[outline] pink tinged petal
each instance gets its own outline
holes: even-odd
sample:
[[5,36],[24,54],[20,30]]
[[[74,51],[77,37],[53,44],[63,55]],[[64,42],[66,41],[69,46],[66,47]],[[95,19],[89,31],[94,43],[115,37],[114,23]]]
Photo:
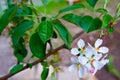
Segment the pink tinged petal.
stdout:
[[109,49],[106,47],[100,47],[98,52],[104,53],[104,54],[109,52]]
[[79,78],[84,78],[84,73],[85,75],[84,71],[84,68],[82,66],[78,71]]
[[91,68],[90,71],[90,73],[94,73],[95,69],[94,71],[94,68]]
[[102,58],[102,54],[95,54],[95,57],[94,55],[93,59],[98,60],[100,60]]
[[80,63],[80,64],[85,65],[88,61],[89,60],[85,57],[83,56],[79,56],[81,57],[78,57],[78,59]]
[[74,57],[71,57],[71,59],[72,63],[76,64],[79,63],[78,58]]
[[80,39],[77,44],[80,49],[84,49],[82,48],[85,47],[85,43],[84,40]]
[[72,64],[74,65],[69,66],[68,68],[69,72],[70,70],[71,72],[76,70],[76,68],[77,70],[76,65]]
[[98,48],[103,42],[103,40],[101,39],[97,39],[94,46],[96,47],[94,48]]
[[80,53],[77,48],[72,48],[71,50],[71,54],[76,55]]

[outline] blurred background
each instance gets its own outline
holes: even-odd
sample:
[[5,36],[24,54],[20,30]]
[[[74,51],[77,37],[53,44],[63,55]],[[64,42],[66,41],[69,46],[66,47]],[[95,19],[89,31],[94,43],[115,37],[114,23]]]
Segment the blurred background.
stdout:
[[[113,34],[105,36],[103,39],[104,41],[103,45],[107,46],[110,50],[109,55],[110,63],[99,71],[97,73],[95,76],[89,75],[91,74],[86,74],[85,79],[83,80],[120,80],[120,21],[118,21],[115,25],[115,30],[113,33]],[[2,76],[8,73],[9,69],[15,64],[16,64],[16,59],[13,55],[13,50],[10,45],[11,40],[7,35],[7,30],[3,30],[5,31],[2,34],[4,35],[0,36],[0,76]],[[79,80],[77,74],[77,72],[69,72],[67,68],[67,67],[71,65],[70,57],[72,56],[68,50],[64,49],[59,51],[60,55],[58,56],[63,58],[61,60],[58,65],[63,69],[56,73],[56,80]],[[10,80],[39,80],[40,74],[42,70],[42,68],[38,63],[38,65],[34,67],[30,70],[31,69],[28,69],[16,75],[9,79]],[[47,14],[51,16],[51,15],[54,16],[54,14],[57,14],[59,9],[64,8],[69,5],[82,1],[83,0],[49,0],[49,3],[47,7]],[[99,37],[98,32],[93,32],[89,34],[84,33],[77,38],[77,39],[73,41],[72,47],[77,47],[77,41],[81,38],[88,42],[94,43],[94,41]],[[120,0],[109,0],[108,9],[111,14],[114,15],[117,5],[120,1]],[[70,32],[74,35],[81,31],[81,29],[72,24],[62,20],[63,23],[68,27]],[[41,12],[41,13],[44,12],[42,4],[40,1],[41,0],[34,0],[34,4],[35,4],[37,10]],[[4,10],[7,8],[6,4],[6,0],[0,0],[0,16],[2,15]],[[62,40],[58,39],[53,39],[52,41],[54,48],[57,47],[63,43]],[[77,10],[73,12],[76,14],[83,14],[83,13],[94,16],[95,15],[85,10]],[[97,4],[97,7],[103,6],[104,2],[104,0],[99,0]],[[50,80],[51,72],[52,74],[53,69],[54,68],[50,67],[50,72],[47,80]],[[27,57],[26,60],[28,59]]]

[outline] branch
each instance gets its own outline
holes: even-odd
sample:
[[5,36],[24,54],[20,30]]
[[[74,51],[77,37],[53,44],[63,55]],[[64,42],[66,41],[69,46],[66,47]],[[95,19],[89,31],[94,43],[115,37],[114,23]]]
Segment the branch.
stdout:
[[[50,52],[47,53],[46,58],[41,59],[34,61],[36,62],[34,62],[30,64],[35,65],[41,62],[48,57],[60,50],[64,48],[66,48],[65,44],[62,45],[55,49]],[[6,80],[11,77],[20,72],[30,67],[27,65],[22,68],[24,69],[22,69],[16,73],[14,74],[8,74],[0,78],[0,80]],[[73,38],[74,40],[84,33],[82,30],[81,32],[77,33]]]

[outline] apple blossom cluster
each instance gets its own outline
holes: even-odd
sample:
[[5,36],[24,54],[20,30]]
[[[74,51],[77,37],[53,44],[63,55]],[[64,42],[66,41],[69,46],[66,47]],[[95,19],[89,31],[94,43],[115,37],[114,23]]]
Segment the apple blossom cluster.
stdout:
[[71,57],[71,59],[72,65],[68,68],[70,72],[71,71],[78,70],[78,74],[80,78],[83,78],[84,77],[84,73],[87,72],[93,74],[94,76],[96,72],[106,65],[109,61],[107,58],[106,60],[107,54],[109,50],[108,48],[104,46],[100,47],[102,45],[103,41],[102,39],[97,39],[95,42],[94,46],[93,46],[88,43],[87,42],[87,46],[84,41],[85,40],[80,39],[77,44],[78,46],[78,48],[72,48],[71,50],[71,54],[75,55],[73,56],[75,57]]

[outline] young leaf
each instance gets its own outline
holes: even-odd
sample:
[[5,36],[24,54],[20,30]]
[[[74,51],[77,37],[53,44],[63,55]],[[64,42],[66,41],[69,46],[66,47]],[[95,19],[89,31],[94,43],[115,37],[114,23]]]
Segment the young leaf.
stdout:
[[12,19],[15,15],[17,11],[18,7],[19,6],[14,6],[12,7],[5,12],[0,19],[0,36],[1,34],[4,29]]
[[46,48],[46,44],[43,43],[38,34],[39,33],[36,33],[32,35],[30,39],[29,46],[30,44],[31,53],[32,51],[33,56],[36,56],[38,58],[45,58],[46,56],[46,52],[45,54]]
[[47,6],[48,2],[48,0],[42,0],[42,4],[45,6]]
[[66,46],[70,49],[72,41],[72,37],[70,33],[69,32],[65,27],[59,20],[55,20],[54,23],[53,21],[55,29],[59,32],[58,33],[63,40]]
[[16,26],[13,31],[12,39],[14,46],[17,44],[21,36],[22,37],[23,36],[25,32],[33,26],[34,22],[32,21],[24,20],[24,21]]
[[42,72],[41,75],[41,80],[46,80],[47,77],[49,73],[49,68],[44,67]]
[[85,6],[83,4],[79,3],[75,4],[74,4],[66,8],[59,11],[59,13],[67,12],[68,11],[80,8],[85,8]]
[[108,12],[106,9],[102,8],[99,8],[95,11],[97,12],[105,14]]
[[86,0],[91,7],[94,7],[96,4],[98,0]]
[[79,21],[80,23],[81,17],[82,16],[78,16],[74,14],[69,13],[71,14],[67,14],[62,17],[63,19],[67,21],[76,25],[80,26]]
[[110,23],[112,20],[113,19],[111,15],[109,14],[105,14],[102,19],[103,22],[102,27],[104,28],[108,28]]
[[40,37],[44,44],[45,42],[46,44],[46,40],[47,41],[51,38],[53,34],[53,30],[52,23],[49,21],[44,21],[40,23],[39,28],[39,32],[38,33]]
[[11,69],[9,73],[12,74],[14,74],[20,71],[21,69],[22,71],[23,66],[24,68],[23,64],[18,64],[16,65]]
[[94,19],[90,16],[85,16],[81,18],[80,23],[81,26],[85,32],[92,32],[92,31],[100,29],[102,25],[102,21],[98,18],[94,18]]

